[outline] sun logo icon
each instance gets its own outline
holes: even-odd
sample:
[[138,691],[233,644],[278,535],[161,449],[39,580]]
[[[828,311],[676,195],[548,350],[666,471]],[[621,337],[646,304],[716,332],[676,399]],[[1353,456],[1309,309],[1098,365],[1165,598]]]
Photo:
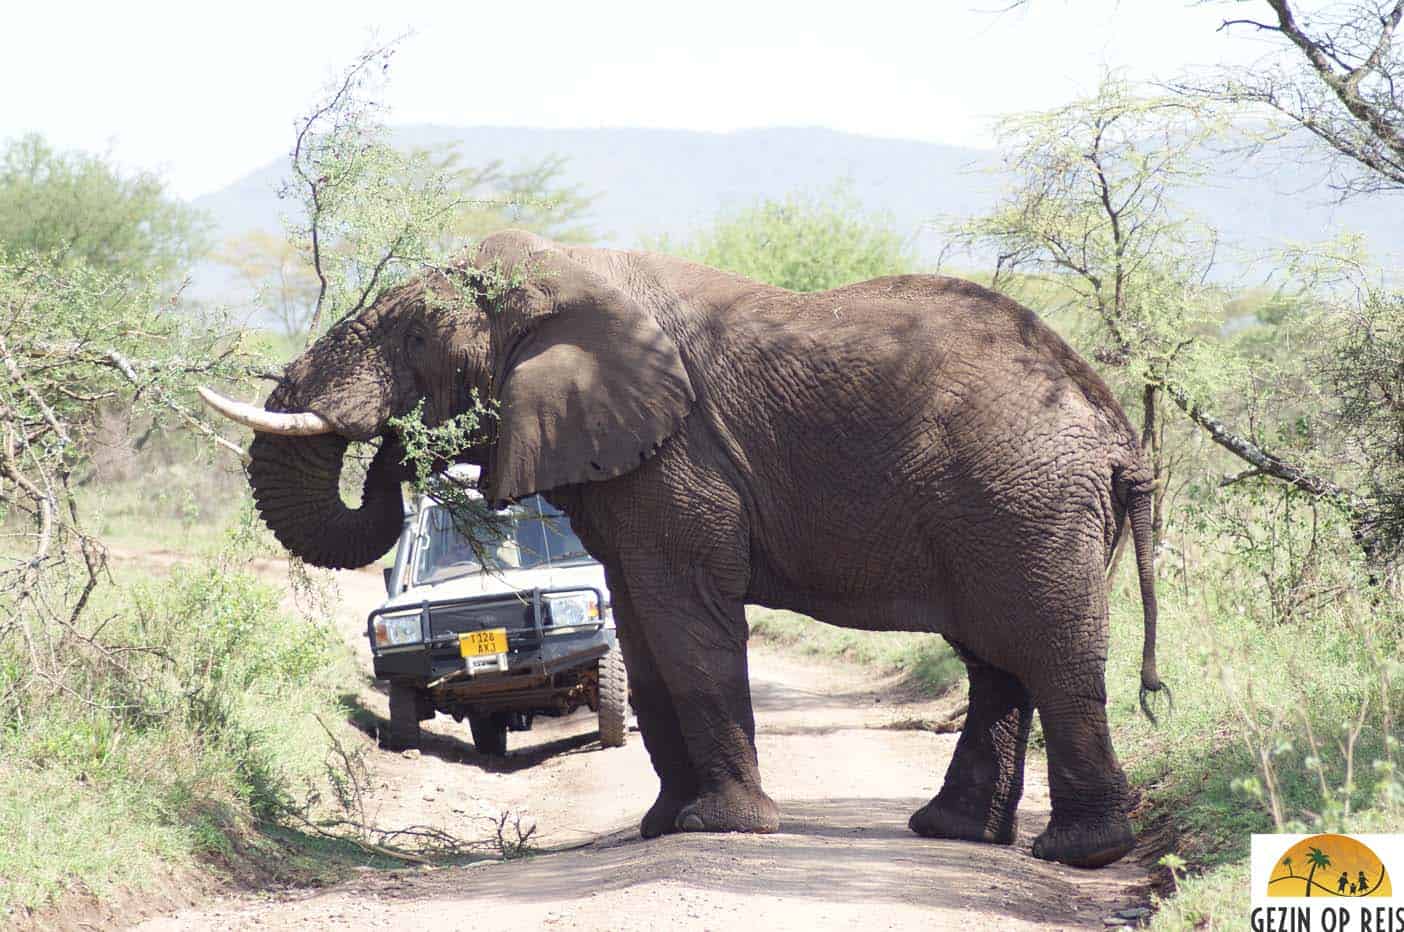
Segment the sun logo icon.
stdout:
[[1271,897],[1389,897],[1392,893],[1390,881],[1382,861],[1368,846],[1351,837],[1335,834],[1320,834],[1303,839],[1290,847],[1276,863],[1268,881],[1267,895]]

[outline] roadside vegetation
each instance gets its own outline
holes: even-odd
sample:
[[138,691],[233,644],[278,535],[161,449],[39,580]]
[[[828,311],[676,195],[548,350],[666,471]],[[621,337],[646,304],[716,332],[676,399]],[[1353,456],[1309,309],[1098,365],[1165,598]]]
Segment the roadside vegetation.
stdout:
[[825,192],[794,192],[780,199],[770,199],[723,216],[712,227],[680,242],[663,237],[643,243],[646,249],[677,254],[703,264],[798,291],[820,291],[881,276],[914,271],[918,265],[911,244],[893,229],[890,216],[869,213],[844,182]]
[[[362,819],[348,693],[361,675],[328,626],[333,594],[295,565],[292,601],[255,572],[259,558],[282,558],[252,511],[240,468],[242,438],[201,415],[193,386],[212,381],[238,397],[261,399],[282,361],[389,285],[504,225],[587,242],[589,195],[569,185],[564,162],[519,166],[392,148],[375,95],[391,50],[374,49],[353,64],[299,124],[286,187],[287,235],[211,244],[205,220],[168,196],[155,175],[122,173],[93,155],[57,152],[37,137],[7,142],[0,157],[0,763],[0,917],[23,915],[76,888],[96,893],[158,881],[162,870],[334,872],[348,865],[465,854],[458,840],[386,834]],[[1293,145],[1319,157],[1340,197],[1404,195],[1404,117],[1386,92],[1404,73],[1390,38],[1404,5],[1340,2],[1333,18],[1298,22],[1284,0],[1267,0],[1256,32],[1281,39],[1282,58],[1254,75],[1207,75],[1160,90],[1132,87],[1111,74],[1094,94],[1049,112],[1013,116],[1002,125],[1006,197],[984,216],[944,219],[952,248],[944,264],[1033,306],[1099,369],[1139,427],[1159,479],[1156,513],[1160,669],[1175,698],[1154,726],[1137,709],[1142,608],[1128,569],[1114,575],[1108,684],[1115,741],[1141,799],[1133,818],[1165,865],[1157,929],[1239,927],[1252,831],[1383,831],[1404,825],[1399,713],[1404,680],[1404,301],[1398,272],[1351,236],[1236,259],[1254,272],[1234,278],[1213,261],[1233,248],[1178,204],[1216,146]],[[761,202],[683,240],[648,244],[800,291],[920,269],[909,243],[840,187]],[[964,680],[960,663],[937,637],[840,631],[791,614],[752,609],[752,634],[787,647],[902,672],[923,689],[946,690]],[[254,327],[181,299],[182,276],[193,259],[215,253],[261,295]]]

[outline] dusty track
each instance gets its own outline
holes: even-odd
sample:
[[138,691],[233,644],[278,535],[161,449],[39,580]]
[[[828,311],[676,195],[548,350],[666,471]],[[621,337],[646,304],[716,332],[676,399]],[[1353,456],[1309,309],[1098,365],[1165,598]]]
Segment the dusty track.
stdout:
[[[519,929],[545,927],[585,929],[1042,929],[1105,928],[1103,917],[1146,899],[1146,873],[1130,861],[1094,873],[1035,861],[1028,852],[1031,839],[1046,821],[1048,802],[1043,759],[1031,755],[1018,845],[1007,848],[921,839],[906,830],[906,819],[937,789],[957,736],[901,727],[904,722],[942,718],[941,704],[901,693],[892,681],[864,671],[788,656],[759,646],[752,649],[752,680],[763,778],[782,810],[781,833],[770,836],[675,835],[644,843],[637,835],[636,822],[657,787],[637,732],[623,749],[601,750],[590,713],[541,723],[530,733],[510,735],[506,761],[488,761],[473,750],[463,727],[441,717],[433,723],[423,754],[416,759],[371,749],[372,816],[380,825],[438,824],[470,838],[484,834],[487,816],[514,810],[539,827],[535,841],[544,848],[567,848],[521,860],[436,869],[371,872],[329,889],[242,895],[146,922],[140,929]],[[369,666],[362,632],[364,613],[380,599],[380,579],[368,573],[342,573],[338,580],[345,602],[338,624]],[[362,701],[374,714],[386,715],[384,696],[368,687]]]

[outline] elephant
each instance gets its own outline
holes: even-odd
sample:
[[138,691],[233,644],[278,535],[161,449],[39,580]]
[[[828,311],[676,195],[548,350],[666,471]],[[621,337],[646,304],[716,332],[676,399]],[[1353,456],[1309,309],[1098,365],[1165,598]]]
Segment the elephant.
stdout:
[[[667,255],[562,244],[511,229],[487,237],[458,259],[383,290],[367,308],[333,326],[290,364],[261,408],[207,394],[207,401],[255,430],[247,473],[260,515],[286,549],[311,564],[342,568],[368,564],[395,544],[402,518],[403,452],[391,420],[418,408],[425,424],[436,426],[487,399],[495,414],[458,458],[481,467],[480,490],[491,503],[507,503],[539,491],[563,512],[605,571],[642,737],[659,781],[659,793],[639,825],[644,839],[676,831],[775,832],[779,809],[761,786],[747,664],[746,603],[791,610],[843,627],[939,633],[953,645],[969,675],[969,711],[940,790],[908,823],[919,836],[1013,844],[1032,714],[1038,709],[1046,740],[1052,818],[1031,846],[1034,857],[1090,868],[1112,863],[1134,847],[1126,783],[1107,724],[1108,571],[1130,525],[1143,607],[1141,698],[1161,688],[1155,661],[1156,602],[1151,539],[1153,477],[1132,424],[1098,374],[1029,308],[974,283],[930,274],[886,277],[816,293],[793,292]],[[337,487],[348,442],[381,438],[357,508],[343,503]]]

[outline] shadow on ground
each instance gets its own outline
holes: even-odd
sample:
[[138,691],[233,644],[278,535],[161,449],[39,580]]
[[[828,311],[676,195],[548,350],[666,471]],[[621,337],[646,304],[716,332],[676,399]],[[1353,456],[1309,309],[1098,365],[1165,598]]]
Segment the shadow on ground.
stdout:
[[[514,736],[520,741],[526,733],[510,732],[508,757],[502,758],[481,754],[468,740],[426,729],[422,734],[420,753],[449,763],[473,765],[492,773],[512,773],[535,766],[547,760],[600,749],[598,730],[535,743],[513,751],[510,746]],[[355,694],[344,694],[340,699],[348,711],[348,723],[377,742],[380,732],[389,726],[388,719],[368,707]]]

